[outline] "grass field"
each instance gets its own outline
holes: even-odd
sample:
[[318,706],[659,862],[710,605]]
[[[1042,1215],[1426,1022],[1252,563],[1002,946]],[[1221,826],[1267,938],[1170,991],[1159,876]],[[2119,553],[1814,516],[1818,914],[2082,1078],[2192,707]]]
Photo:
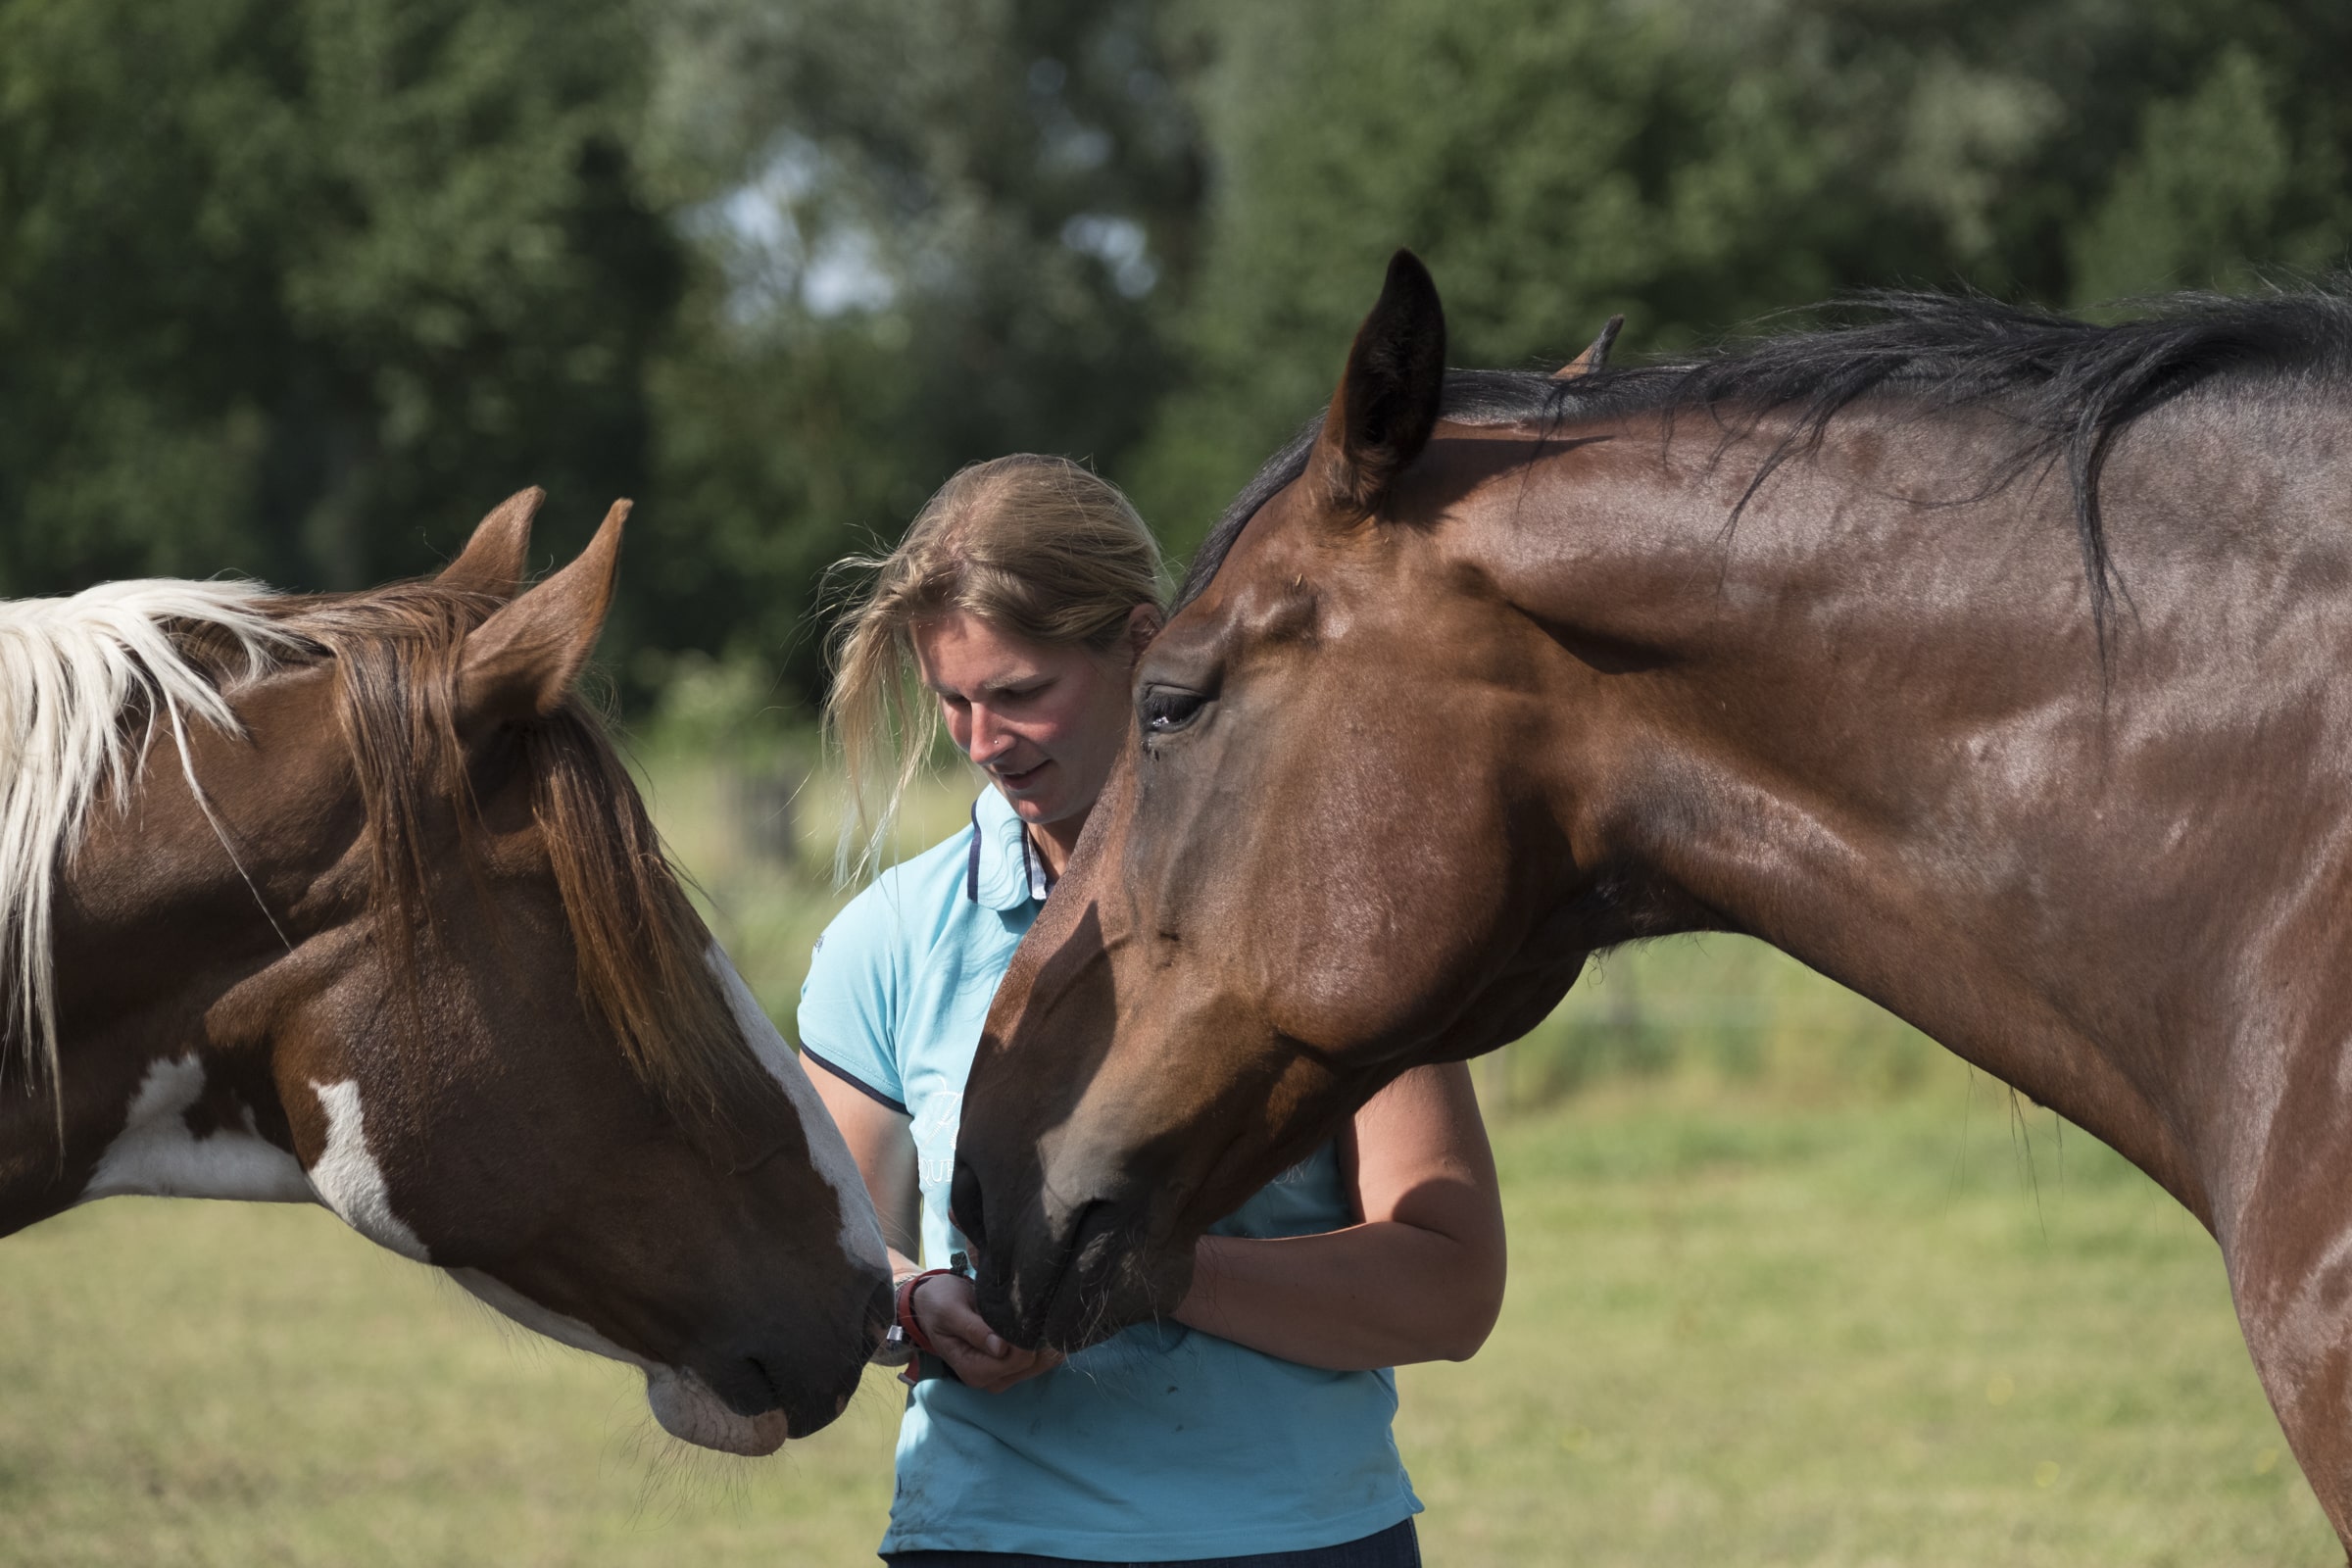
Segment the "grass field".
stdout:
[[[2167,1199],[2096,1143],[2030,1109],[1869,1007],[1750,944],[1671,944],[1619,958],[1534,1038],[1481,1071],[1506,1185],[1513,1270],[1503,1322],[1472,1363],[1404,1370],[1399,1441],[1425,1501],[1424,1542],[1432,1564],[2329,1564],[2342,1561],[2254,1384],[2211,1241]],[[632,1374],[512,1332],[429,1272],[368,1248],[319,1211],[122,1200],[70,1213],[0,1245],[0,1564],[853,1564],[870,1559],[887,1504],[896,1390],[878,1376],[837,1426],[766,1462],[687,1453],[654,1429]],[[650,749],[658,811],[710,897],[714,919],[770,1007],[786,1020],[808,942],[834,905],[812,864],[830,850],[821,783],[801,799],[798,825],[762,850],[779,799],[741,764]],[[962,806],[950,791],[926,796],[911,837],[953,824]]]
[[[1822,1107],[1674,1082],[1602,1090],[1498,1126],[1514,1250],[1509,1302],[1495,1337],[1472,1363],[1405,1370],[1399,1439],[1423,1497],[1433,1564],[2333,1564],[2341,1561],[2254,1385],[2210,1242],[2172,1203],[2095,1144],[2031,1119],[2039,1188],[2024,1175],[2009,1102],[1953,1069],[1900,1100]],[[877,1378],[839,1425],[766,1462],[686,1455],[655,1433],[629,1373],[506,1331],[427,1271],[371,1250],[318,1211],[117,1200],[36,1227],[0,1250],[0,1561],[12,1564],[851,1564],[868,1560],[885,1509],[896,1398]]]

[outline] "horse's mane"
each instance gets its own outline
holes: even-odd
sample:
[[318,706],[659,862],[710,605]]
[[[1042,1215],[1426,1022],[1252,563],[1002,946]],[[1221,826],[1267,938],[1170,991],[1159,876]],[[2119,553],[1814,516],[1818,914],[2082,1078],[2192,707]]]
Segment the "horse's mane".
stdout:
[[[2352,277],[2323,287],[2243,298],[2188,292],[2147,302],[2132,318],[2102,325],[1972,294],[1882,291],[1860,294],[1810,313],[1828,324],[1733,345],[1702,356],[1557,380],[1544,371],[1454,370],[1446,375],[1441,417],[1475,424],[1532,423],[1548,435],[1577,421],[1648,414],[1708,413],[1723,422],[1727,441],[1769,414],[1790,414],[1791,422],[1753,473],[1734,515],[1784,462],[1817,449],[1832,418],[1868,396],[1904,397],[1929,414],[1990,408],[2014,421],[2020,437],[2008,461],[1985,478],[1989,489],[2049,462],[2063,462],[2072,487],[2075,520],[2096,617],[2103,623],[2112,585],[2098,493],[2101,470],[2117,435],[2134,419],[2185,392],[2219,382],[2352,381]],[[1266,464],[1226,512],[1196,557],[1178,600],[1182,606],[1205,588],[1250,516],[1303,470],[1320,417]]]
[[[77,737],[73,750],[18,746],[0,756],[0,927],[15,1009],[55,1084],[58,1057],[49,996],[48,890],[52,871],[76,843],[99,780],[121,787],[142,754],[125,719],[141,707],[235,729],[226,693],[278,664],[332,662],[339,721],[364,800],[372,905],[390,922],[396,973],[413,1001],[418,949],[441,938],[433,903],[482,886],[474,847],[478,825],[467,755],[455,730],[454,706],[461,644],[504,601],[423,579],[348,595],[279,596],[251,583],[113,584],[71,599],[0,605],[0,702],[21,689],[50,695],[48,723]],[[523,769],[575,948],[582,1001],[607,1026],[637,1076],[689,1121],[722,1124],[766,1085],[707,956],[710,943],[605,727],[591,709],[574,697],[553,713],[514,728],[506,764]],[[464,866],[455,889],[426,862],[426,826],[454,808]],[[20,841],[18,797],[47,805],[39,831]],[[39,641],[6,637],[19,621],[69,628]],[[116,671],[106,686],[77,675],[85,667]],[[37,909],[39,925],[15,914]]]
[[[268,667],[290,641],[268,613],[269,590],[253,583],[143,579],[103,584],[72,597],[0,602],[0,1081],[5,1081],[11,1054],[22,1053],[27,1085],[58,1082],[58,1046],[51,955],[53,873],[78,843],[90,805],[103,787],[119,800],[161,726],[187,767],[186,727],[190,717],[221,728],[235,725],[217,679],[224,671],[243,679]],[[206,627],[205,659],[190,659],[173,631],[178,626]],[[143,719],[143,732],[134,745],[132,716]]]

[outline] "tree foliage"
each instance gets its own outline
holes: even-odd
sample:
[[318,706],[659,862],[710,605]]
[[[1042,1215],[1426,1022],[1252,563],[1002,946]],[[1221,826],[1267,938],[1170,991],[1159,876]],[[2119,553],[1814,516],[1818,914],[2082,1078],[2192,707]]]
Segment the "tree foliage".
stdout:
[[640,482],[649,422],[641,368],[679,290],[681,241],[637,190],[631,161],[643,74],[628,12],[594,0],[535,0],[485,7],[457,0],[191,0],[163,8],[116,0],[9,0],[0,6],[0,589],[49,591],[109,574],[241,570],[296,586],[340,587],[429,565],[492,501],[534,480],[596,508]]
[[1886,283],[1967,287],[2071,307],[2184,284],[2241,288],[2341,265],[2352,237],[2352,107],[2331,78],[2352,50],[2352,13],[2330,0],[0,0],[0,593],[49,592],[114,573],[240,569],[294,586],[342,586],[430,565],[489,503],[529,481],[557,491],[552,559],[618,493],[638,497],[612,652],[648,681],[668,650],[731,653],[779,667],[787,702],[819,690],[819,585],[828,561],[894,534],[955,466],[1022,447],[1083,456],[1128,485],[1173,544],[1190,544],[1265,453],[1320,406],[1392,247],[1421,249],[1446,294],[1457,364],[1559,361],[1618,310],[1631,318],[1622,353],[1671,352],[1838,291]]
[[1203,266],[1179,342],[1188,384],[1173,393],[1135,476],[1152,514],[1176,539],[1194,540],[1256,462],[1324,399],[1391,245],[1419,248],[1445,290],[1457,364],[1558,363],[1615,311],[1629,316],[1624,352],[1673,352],[1781,310],[1871,285],[1967,286],[2063,307],[2181,286],[2231,286],[2341,265],[2352,236],[2352,121],[2328,76],[2352,51],[2352,15],[2339,7],[2219,0],[1794,0],[1773,7],[1715,0],[1312,0],[1267,8],[1241,1],[1200,12],[1217,49],[1198,87],[1218,176],[1206,220]]
[[1142,436],[1172,370],[1164,324],[1190,267],[1203,176],[1194,121],[1149,6],[1089,0],[813,0],[788,7],[703,0],[665,23],[664,149],[707,261],[677,352],[661,368],[661,480],[672,533],[653,607],[662,646],[708,645],[714,620],[742,647],[783,653],[794,689],[810,694],[822,681],[811,624],[824,564],[903,527],[922,499],[958,466],[1019,448],[1067,452],[1114,467]]

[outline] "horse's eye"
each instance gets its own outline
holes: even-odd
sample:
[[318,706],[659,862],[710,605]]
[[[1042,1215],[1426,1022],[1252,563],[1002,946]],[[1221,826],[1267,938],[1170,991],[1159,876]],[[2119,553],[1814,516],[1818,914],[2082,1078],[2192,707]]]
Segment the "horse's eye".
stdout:
[[1138,704],[1141,726],[1146,736],[1170,734],[1185,728],[1198,714],[1206,701],[1202,694],[1169,686],[1153,686],[1144,689]]

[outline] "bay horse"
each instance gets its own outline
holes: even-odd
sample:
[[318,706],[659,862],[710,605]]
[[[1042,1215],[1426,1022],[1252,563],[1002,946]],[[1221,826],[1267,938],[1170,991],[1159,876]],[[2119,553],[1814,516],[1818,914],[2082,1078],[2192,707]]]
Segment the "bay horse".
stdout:
[[626,503],[616,504],[587,550],[545,581],[517,594],[539,490],[498,508],[438,576],[343,596],[283,597],[252,583],[147,580],[0,608],[0,1236],[92,1200],[126,1194],[320,1202],[376,1245],[444,1269],[466,1289],[531,1330],[643,1369],[656,1418],[687,1443],[753,1455],[824,1426],[844,1407],[889,1317],[885,1250],[862,1182],[803,1071],[684,897],[625,768],[573,686],[609,609]]
[[1595,951],[1680,931],[1748,933],[1862,994],[2121,1151],[2218,1238],[2256,1370],[2337,1533],[2352,1539],[2352,295],[2185,296],[2104,327],[1973,298],[1885,295],[1853,320],[1678,365],[1564,375],[1446,370],[1444,312],[1427,271],[1399,253],[1323,418],[1260,471],[1211,536],[1135,679],[1136,733],[1060,883],[1009,968],[969,1079],[953,1207],[977,1251],[982,1310],[1014,1343],[1070,1346],[1177,1302],[1199,1235],[1407,1067],[1493,1051],[1551,1010]]

